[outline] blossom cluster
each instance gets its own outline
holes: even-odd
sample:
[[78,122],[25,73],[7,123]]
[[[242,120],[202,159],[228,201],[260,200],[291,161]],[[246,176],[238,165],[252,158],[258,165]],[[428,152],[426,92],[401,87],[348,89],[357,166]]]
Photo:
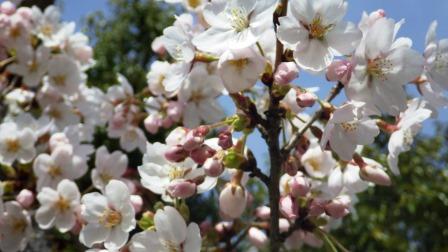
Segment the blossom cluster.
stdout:
[[[349,4],[344,0],[266,0],[194,1],[164,0],[171,4],[182,5],[186,11],[151,44],[152,49],[162,60],[154,60],[147,75],[147,88],[136,91],[125,77],[117,72],[117,83],[106,90],[89,86],[86,71],[94,66],[93,51],[86,36],[76,31],[74,23],[61,21],[59,10],[52,5],[43,11],[36,7],[18,7],[7,1],[0,4],[0,98],[2,119],[0,123],[0,251],[11,252],[24,250],[37,228],[71,234],[89,251],[174,251],[197,252],[203,248],[232,249],[235,234],[244,239],[252,251],[278,248],[280,242],[286,250],[300,249],[304,245],[319,247],[332,240],[331,230],[338,227],[344,217],[356,211],[357,195],[372,186],[391,186],[391,174],[399,176],[399,154],[409,150],[425,119],[437,117],[437,109],[448,106],[448,39],[436,40],[437,21],[431,24],[426,37],[426,49],[422,54],[413,49],[411,38],[397,37],[404,20],[396,22],[382,10],[363,14],[358,25],[343,20]],[[210,196],[217,192],[220,222],[213,223],[211,218],[204,218],[200,224],[188,221],[190,214],[187,199]],[[296,85],[301,71],[323,76],[335,85],[327,99],[319,98],[314,90]],[[257,130],[265,140],[269,150],[270,173],[260,169],[247,141]],[[362,147],[372,144],[381,132],[389,136],[387,167],[363,154]],[[269,191],[260,205],[254,205],[253,182]],[[105,141],[93,144],[100,129],[106,130],[107,140],[117,140],[120,148],[112,149]],[[236,108],[236,113],[226,115],[218,97],[230,97]],[[138,152],[143,156],[136,168],[130,165],[129,152]],[[148,142],[147,136],[167,132],[165,142]],[[415,85],[420,96],[410,98],[405,85]],[[332,104],[333,99],[343,90],[347,99],[339,105]]]

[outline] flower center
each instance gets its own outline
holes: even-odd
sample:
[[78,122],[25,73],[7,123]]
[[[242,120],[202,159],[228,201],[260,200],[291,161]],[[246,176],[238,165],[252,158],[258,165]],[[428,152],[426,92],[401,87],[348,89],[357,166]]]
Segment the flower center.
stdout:
[[105,227],[107,228],[111,228],[121,223],[122,217],[120,212],[110,209],[106,209],[101,216],[99,222],[101,224]]
[[184,169],[176,167],[172,167],[170,170],[168,175],[171,181],[179,178],[183,178],[184,176],[184,175],[189,171]]
[[61,196],[60,195],[57,201],[56,201],[54,206],[59,212],[64,213],[64,212],[69,210],[70,208],[70,202],[68,200]]
[[59,166],[55,166],[53,165],[51,166],[50,166],[47,172],[53,179],[62,175],[62,171],[60,167]]
[[64,86],[66,82],[66,76],[62,75],[57,75],[53,77],[53,82],[58,86]]
[[320,16],[316,16],[311,23],[307,26],[305,26],[309,32],[309,37],[310,39],[314,39],[323,40],[328,31],[333,27],[333,25],[329,25],[325,26],[322,24],[322,20]]
[[173,242],[168,240],[162,240],[161,242],[164,247],[170,252],[180,252],[182,251],[180,247],[180,246]]
[[53,33],[53,29],[52,25],[48,24],[46,24],[42,26],[40,30],[42,34],[46,36],[46,37],[50,37]]
[[345,132],[352,132],[356,130],[357,130],[357,124],[354,122],[342,122],[344,123],[340,123],[341,127],[343,128]]
[[231,25],[234,29],[238,33],[243,31],[248,28],[250,23],[249,22],[247,14],[245,10],[241,8],[232,8],[230,11],[231,16],[230,17]]
[[202,1],[200,0],[187,0],[188,7],[189,5],[191,8],[195,8],[199,6],[200,6],[200,5]]
[[55,119],[61,119],[62,117],[62,115],[60,111],[55,108],[52,109],[48,112],[49,116]]
[[434,69],[437,71],[441,71],[439,72],[446,71],[448,67],[448,54],[437,53],[435,60]]
[[317,158],[313,158],[309,160],[308,163],[311,167],[313,170],[314,171],[319,171],[320,169],[320,163],[318,159]]
[[239,73],[241,73],[245,67],[249,64],[249,59],[245,58],[242,59],[232,60],[229,61],[229,64],[235,68]]
[[13,38],[15,39],[21,36],[22,32],[21,33],[21,28],[19,26],[15,26],[11,28],[9,32],[10,33],[9,35]]
[[113,179],[113,176],[109,175],[111,174],[104,173],[100,173],[100,177],[102,181],[106,184],[112,179]]
[[403,144],[405,148],[407,148],[411,146],[413,142],[413,135],[411,130],[409,129],[408,129],[404,131],[403,138],[404,136]]
[[14,153],[18,152],[19,151],[21,147],[20,142],[18,139],[7,139],[6,142],[6,148],[7,152]]
[[378,58],[373,60],[369,60],[367,64],[367,73],[370,77],[379,79],[383,81],[387,80],[386,74],[390,72],[393,65],[392,64],[389,60],[381,58]]
[[12,231],[17,234],[23,233],[28,225],[27,226],[27,222],[23,219],[19,219],[15,218],[12,221]]
[[28,63],[28,66],[29,72],[35,72],[37,71],[39,66],[38,62],[34,59]]

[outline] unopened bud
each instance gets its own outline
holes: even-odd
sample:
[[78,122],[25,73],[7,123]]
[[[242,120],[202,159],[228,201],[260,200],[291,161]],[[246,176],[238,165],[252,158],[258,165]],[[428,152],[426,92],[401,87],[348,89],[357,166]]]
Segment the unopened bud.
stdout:
[[289,156],[287,160],[283,163],[283,169],[287,174],[291,176],[295,176],[297,173],[299,165],[299,162],[296,157],[292,156]]
[[203,144],[203,145],[197,148],[190,152],[190,156],[196,163],[201,165],[209,158],[215,155],[216,154],[216,150],[205,144]]
[[184,150],[182,146],[178,145],[174,146],[169,147],[165,153],[165,158],[173,162],[180,162],[184,160],[185,160],[186,157],[188,157],[188,152]]
[[170,101],[167,108],[167,114],[170,119],[174,122],[178,122],[180,119],[182,115],[182,106],[180,102],[172,101]]
[[141,196],[139,195],[131,195],[130,198],[131,203],[134,209],[136,214],[141,212],[143,204],[143,200]]
[[257,228],[253,227],[251,227],[248,231],[248,238],[252,245],[259,249],[260,249],[264,248],[267,244],[268,242],[268,238],[266,234],[261,230]]
[[349,82],[353,69],[353,65],[351,61],[345,60],[338,60],[331,63],[327,70],[326,76],[327,80],[332,81],[339,81],[345,85]]
[[298,91],[296,95],[296,101],[298,106],[303,108],[308,107],[312,107],[315,103],[317,99],[317,96],[314,94],[315,93]]
[[208,127],[204,126],[201,126],[196,129],[193,129],[188,132],[184,140],[183,144],[183,148],[188,151],[191,151],[199,147],[204,143],[205,137],[208,132]]
[[164,45],[163,42],[162,36],[158,36],[160,37],[156,37],[151,44],[151,49],[156,53],[160,55],[161,55],[165,54],[166,50]]
[[167,190],[169,195],[176,198],[180,198],[184,199],[193,196],[196,192],[196,184],[193,183],[188,181],[172,181],[168,187]]
[[325,207],[325,203],[323,200],[317,199],[313,199],[309,207],[309,212],[308,212],[310,216],[318,216],[325,212],[324,205]]
[[270,217],[271,212],[269,207],[265,206],[259,206],[261,207],[257,207],[255,211],[255,215],[259,218],[263,220],[267,220],[271,218]]
[[360,174],[359,174],[362,179],[382,186],[389,186],[392,184],[389,176],[383,169],[369,165],[366,165],[360,169]]
[[4,1],[6,2],[1,3],[0,8],[0,12],[6,15],[12,15],[16,11],[16,7],[13,3],[9,1]]
[[161,126],[162,125],[162,121],[160,117],[155,114],[151,114],[144,120],[144,124],[145,128],[148,132],[152,134],[156,134]]
[[138,226],[143,230],[146,230],[154,226],[154,213],[150,211],[147,211],[143,213],[141,218],[138,222]]
[[223,213],[231,218],[236,218],[240,217],[243,213],[246,207],[246,201],[247,199],[245,189],[241,186],[228,183],[220,193],[219,201],[219,205],[220,209]]
[[348,195],[342,195],[337,197],[325,205],[325,212],[330,216],[334,218],[341,218],[345,216],[349,213],[349,208],[351,201]]
[[284,62],[280,63],[274,75],[274,78],[275,82],[281,85],[286,85],[288,84],[298,77],[299,70],[297,66],[294,62]]
[[284,216],[289,219],[292,220],[296,219],[299,215],[299,208],[297,203],[295,199],[289,195],[287,196],[281,197],[280,202],[280,211],[283,215]]
[[224,169],[222,162],[215,158],[211,157],[206,160],[203,165],[204,171],[207,176],[213,177],[217,177],[221,175],[223,173]]
[[233,146],[232,135],[230,131],[226,130],[220,133],[219,132],[218,139],[218,144],[221,148],[225,150],[230,148]]
[[304,197],[307,195],[310,190],[310,182],[303,176],[295,176],[289,180],[288,183],[290,190],[291,195],[295,197]]
[[16,197],[16,201],[23,207],[25,208],[29,208],[33,203],[35,198],[34,193],[27,189],[22,189]]

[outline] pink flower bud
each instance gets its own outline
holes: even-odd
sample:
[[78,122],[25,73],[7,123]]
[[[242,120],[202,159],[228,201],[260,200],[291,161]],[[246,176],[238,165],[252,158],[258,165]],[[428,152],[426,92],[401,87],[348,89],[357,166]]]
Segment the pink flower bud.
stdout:
[[209,233],[211,230],[212,232],[213,225],[212,227],[212,223],[209,219],[205,219],[207,220],[202,221],[199,225],[201,235],[203,235]]
[[360,177],[364,180],[375,183],[375,184],[383,186],[389,186],[392,184],[389,176],[383,169],[369,165],[366,165],[361,168],[360,173]]
[[281,197],[280,202],[280,211],[283,215],[284,216],[289,219],[292,220],[296,219],[299,215],[299,208],[297,203],[296,200],[289,195],[287,196]]
[[317,237],[317,236],[310,232],[306,232],[302,231],[303,233],[303,239],[304,243],[312,247],[318,248],[323,246],[323,241]]
[[193,183],[188,181],[175,181],[171,182],[167,189],[168,193],[173,197],[180,198],[184,199],[193,196],[196,192],[196,184]]
[[310,205],[308,214],[311,216],[318,216],[325,212],[324,205],[325,207],[325,203],[323,200],[319,199],[313,199],[313,200]]
[[180,162],[184,160],[185,160],[186,157],[188,157],[188,152],[185,151],[182,146],[178,145],[174,146],[169,147],[165,153],[165,158],[170,161],[175,162]]
[[330,216],[334,218],[341,218],[348,214],[349,212],[349,208],[351,201],[348,195],[342,195],[337,197],[325,205],[325,212]]
[[190,156],[196,163],[201,165],[209,158],[215,155],[216,153],[216,151],[209,146],[204,144],[203,145],[198,148],[197,148],[190,152]]
[[282,164],[282,167],[284,171],[285,172],[289,175],[291,176],[295,176],[297,173],[299,165],[298,161],[295,157],[291,156],[289,156],[287,160]]
[[9,1],[4,1],[6,2],[1,3],[0,8],[0,12],[7,15],[12,15],[16,11],[16,7],[13,3]]
[[259,249],[260,249],[264,248],[267,244],[268,242],[268,238],[266,234],[258,228],[252,227],[248,230],[248,238],[252,245]]
[[332,81],[341,81],[344,85],[348,83],[351,77],[351,76],[353,69],[353,65],[351,61],[345,60],[338,60],[331,63],[327,70],[326,76],[327,80]]
[[309,92],[297,92],[296,95],[296,101],[298,106],[303,108],[308,107],[312,107],[316,101],[317,100],[317,96],[313,93]]
[[264,206],[259,206],[261,207],[257,207],[255,211],[255,215],[259,218],[263,220],[267,220],[270,219],[270,213],[271,215],[270,207]]
[[291,195],[294,197],[305,197],[308,193],[310,190],[310,183],[305,177],[301,176],[295,176],[289,180],[288,183],[290,190]]
[[279,229],[281,233],[286,232],[288,231],[290,227],[290,223],[287,219],[283,218],[280,218],[279,221]]
[[163,128],[168,129],[166,128],[170,128],[173,124],[173,122],[171,118],[169,117],[167,117],[162,120],[162,124]]
[[221,235],[224,235],[226,232],[231,230],[233,226],[233,223],[230,221],[222,221],[218,223],[217,223],[214,228],[217,233]]
[[139,195],[131,195],[130,198],[131,203],[134,209],[136,214],[141,212],[143,204],[143,200],[141,196]]
[[34,193],[27,189],[22,189],[16,197],[16,201],[23,207],[26,208],[30,207],[33,203],[35,198]]
[[246,202],[247,198],[245,189],[239,185],[235,185],[228,183],[220,193],[219,202],[220,211],[229,217],[234,219],[240,217],[243,213],[246,207]]
[[219,133],[218,138],[219,139],[218,144],[221,148],[225,150],[231,148],[233,145],[232,135],[230,131],[226,130]]
[[167,114],[170,119],[174,122],[178,122],[180,119],[182,115],[182,107],[181,103],[174,101],[170,101],[167,108]]
[[156,37],[151,44],[151,47],[154,52],[160,55],[161,55],[165,54],[166,50],[164,46],[163,41],[161,38],[161,36],[157,37]]
[[208,127],[204,126],[200,126],[197,128],[189,131],[186,136],[183,143],[183,148],[188,151],[191,151],[201,146],[202,145],[209,130]]
[[115,113],[109,123],[109,127],[110,127],[115,130],[119,130],[124,128],[126,125],[127,121],[125,117],[124,117],[122,113]]
[[221,175],[224,170],[223,164],[218,159],[211,157],[206,160],[203,165],[204,171],[207,176],[213,177],[217,177]]
[[278,67],[274,75],[274,79],[276,83],[283,85],[287,85],[288,84],[296,78],[298,77],[299,70],[298,69],[297,65],[293,62],[282,62]]
[[161,126],[162,122],[161,123],[161,119],[158,115],[154,114],[150,114],[144,121],[144,124],[145,128],[148,132],[152,134],[156,134]]

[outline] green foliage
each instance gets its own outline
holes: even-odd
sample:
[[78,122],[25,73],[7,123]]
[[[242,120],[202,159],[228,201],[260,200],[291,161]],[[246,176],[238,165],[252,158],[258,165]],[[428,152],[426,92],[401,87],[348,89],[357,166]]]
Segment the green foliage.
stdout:
[[[439,129],[436,137],[418,137],[412,150],[401,155],[399,164],[401,175],[393,177],[393,187],[374,187],[359,195],[359,202],[356,206],[357,214],[353,214],[351,218],[346,218],[343,224],[334,234],[339,241],[352,251],[448,251],[448,171],[446,166],[448,159],[447,132]],[[375,147],[367,149],[364,155],[380,161],[386,166],[386,159],[384,154],[385,142],[380,140]]]
[[86,21],[87,27],[86,32],[95,44],[94,53],[94,57],[97,62],[96,66],[89,71],[89,84],[100,87],[106,88],[112,84],[116,83],[116,72],[121,73],[127,77],[136,90],[140,90],[146,86],[146,74],[149,69],[149,65],[154,56],[151,47],[151,42],[158,36],[162,34],[164,28],[172,24],[174,17],[174,11],[161,3],[153,0],[109,0],[110,10],[110,14],[107,15],[102,12],[97,12],[90,15]]

